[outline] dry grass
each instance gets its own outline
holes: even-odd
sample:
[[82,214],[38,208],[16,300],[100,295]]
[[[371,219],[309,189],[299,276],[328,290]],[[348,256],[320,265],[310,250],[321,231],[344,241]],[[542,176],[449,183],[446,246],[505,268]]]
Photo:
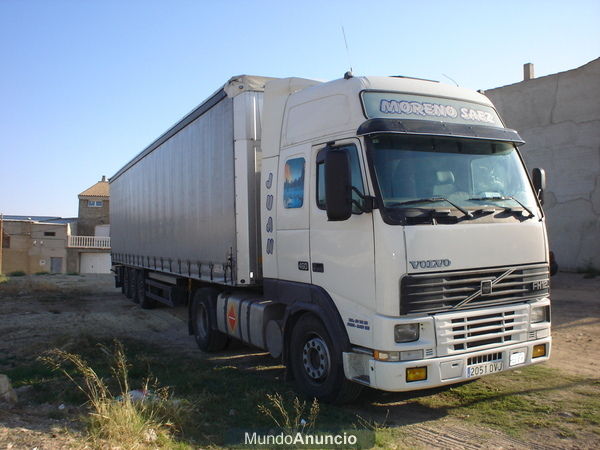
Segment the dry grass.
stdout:
[[[177,444],[173,439],[173,434],[178,431],[192,409],[190,402],[173,399],[167,389],[158,387],[147,380],[138,392],[142,392],[141,398],[136,398],[131,392],[129,380],[129,368],[123,347],[119,342],[115,341],[113,350],[101,346],[101,350],[111,361],[112,380],[106,382],[81,356],[58,349],[51,350],[41,358],[51,368],[64,374],[86,397],[89,410],[86,420],[90,444],[95,447],[126,448],[130,449],[147,448],[172,448]],[[109,386],[111,381],[115,387],[112,391]]]
[[36,296],[41,299],[50,298],[77,298],[92,293],[88,290],[69,286],[62,286],[52,281],[45,280],[41,277],[36,276],[32,277],[28,277],[19,278],[8,278],[6,282],[0,281],[0,297],[25,297]]
[[278,428],[292,433],[301,432],[309,432],[314,429],[319,412],[319,403],[315,397],[308,411],[308,415],[304,418],[307,406],[306,401],[301,402],[298,397],[294,397],[291,407],[287,405],[280,393],[267,394],[268,405],[258,404],[258,411],[271,419]]

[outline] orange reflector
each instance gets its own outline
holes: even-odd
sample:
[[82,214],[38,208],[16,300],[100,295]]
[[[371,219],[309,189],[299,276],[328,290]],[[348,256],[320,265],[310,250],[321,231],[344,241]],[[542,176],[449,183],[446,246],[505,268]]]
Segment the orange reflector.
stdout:
[[374,357],[376,360],[383,361],[388,361],[389,359],[389,353],[385,352],[381,352],[376,350],[374,352]]
[[407,368],[406,371],[406,381],[409,382],[418,381],[427,379],[427,367],[418,367],[414,368]]
[[541,357],[546,355],[546,344],[538,344],[533,347],[533,351],[532,358],[534,358]]

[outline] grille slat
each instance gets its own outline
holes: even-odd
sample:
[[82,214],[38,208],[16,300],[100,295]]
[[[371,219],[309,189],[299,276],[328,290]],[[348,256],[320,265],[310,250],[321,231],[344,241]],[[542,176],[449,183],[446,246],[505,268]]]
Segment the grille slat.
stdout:
[[446,289],[435,291],[431,291],[419,292],[408,294],[411,296],[422,296],[426,295],[445,294],[455,293],[462,292],[472,292],[473,290],[472,288],[468,287],[461,287],[463,288]]
[[[406,314],[420,312],[437,312],[453,310],[462,301],[472,296],[475,297],[459,308],[472,308],[482,305],[510,303],[524,299],[540,297],[549,294],[549,271],[547,263],[522,266],[432,273],[407,275],[401,281],[401,313]],[[488,287],[492,284],[491,292],[477,294],[485,283]],[[507,274],[509,270],[513,271]]]
[[450,313],[440,313],[435,316],[435,324],[439,355],[450,355],[471,350],[481,350],[501,345],[507,342],[515,343],[527,340],[528,336],[529,310],[528,304],[515,306],[495,307],[485,312],[479,311],[466,311]]
[[[469,325],[474,325],[491,322],[499,320],[496,318],[489,318],[485,319],[473,320],[468,321]],[[526,312],[521,314],[517,314],[506,316],[506,319],[514,319],[518,321],[525,320],[528,318]],[[445,325],[439,326],[439,329],[443,330],[447,328],[455,328],[458,326],[463,326],[465,322],[459,321],[461,322],[449,323]]]
[[[461,344],[475,342],[490,339],[491,333],[485,334],[485,339],[482,339],[482,335],[473,336],[468,338],[464,338],[452,339],[451,338],[445,339],[440,339],[440,343],[452,342],[454,344]],[[494,332],[493,337],[495,339],[499,338],[499,342],[503,342],[500,338],[509,336],[519,334],[523,332],[523,330],[515,330],[511,331],[505,331],[498,334]],[[495,327],[494,330],[501,330],[503,327]]]
[[[496,325],[489,325],[491,326],[480,327],[471,329],[471,332],[482,332],[487,331],[496,330],[503,327]],[[447,338],[448,337],[452,337],[458,335],[465,334],[465,330],[460,330],[462,331],[455,331],[441,335],[441,339]],[[522,330],[520,329],[515,331],[517,332],[521,332]]]
[[502,355],[501,351],[496,353],[486,354],[468,358],[467,366],[468,365],[469,366],[482,363],[489,362],[499,361],[502,360]]
[[[454,280],[450,280],[444,279],[447,275],[441,274],[439,275],[431,275],[430,278],[432,279],[439,278],[443,281],[431,282],[423,281],[417,283],[421,287],[434,287],[458,285],[468,283],[478,283],[485,280],[490,278],[485,276],[465,279]],[[510,275],[505,277],[506,280],[518,278],[521,279],[523,278],[538,277],[538,279],[546,279],[543,277],[547,277],[548,273],[547,268],[542,271],[533,273],[524,274]],[[534,280],[527,280],[530,281],[536,281]]]

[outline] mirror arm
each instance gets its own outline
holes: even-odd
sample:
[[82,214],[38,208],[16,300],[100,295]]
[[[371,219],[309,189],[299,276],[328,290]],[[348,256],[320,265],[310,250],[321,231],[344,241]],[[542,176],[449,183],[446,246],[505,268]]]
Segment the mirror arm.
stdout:
[[366,196],[361,192],[354,186],[350,187],[354,193],[355,192],[365,204],[359,204],[356,200],[352,200],[352,203],[364,213],[369,213],[373,211],[373,209],[377,208],[376,202],[376,198],[372,196]]

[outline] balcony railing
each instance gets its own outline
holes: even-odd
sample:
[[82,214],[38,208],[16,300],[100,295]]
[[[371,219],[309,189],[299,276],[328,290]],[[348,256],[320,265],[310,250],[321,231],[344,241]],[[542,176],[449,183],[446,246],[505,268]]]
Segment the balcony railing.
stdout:
[[96,236],[68,236],[68,247],[75,248],[83,248],[106,249],[110,249],[111,246],[110,241],[110,237]]

